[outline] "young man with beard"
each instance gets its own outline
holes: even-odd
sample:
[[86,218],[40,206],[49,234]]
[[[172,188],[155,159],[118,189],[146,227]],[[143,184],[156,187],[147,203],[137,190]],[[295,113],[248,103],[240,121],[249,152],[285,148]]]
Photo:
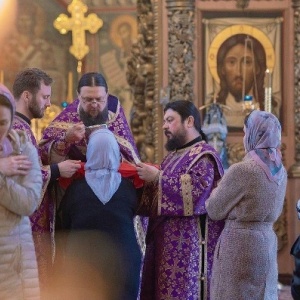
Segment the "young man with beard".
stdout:
[[[41,291],[42,297],[48,285],[49,272],[51,271],[52,259],[52,252],[55,211],[55,202],[51,198],[48,186],[61,176],[67,178],[71,177],[80,167],[80,162],[75,160],[66,160],[58,163],[41,165],[43,181],[43,187],[39,207],[30,218],[38,263]],[[52,78],[45,72],[37,68],[28,68],[18,73],[13,84],[13,94],[16,101],[16,114],[13,123],[13,129],[25,132],[32,144],[38,148],[36,139],[31,128],[31,120],[35,118],[43,118],[46,108],[50,106]]]
[[184,299],[209,299],[209,289],[215,245],[224,225],[222,221],[214,222],[206,215],[205,202],[223,174],[223,170],[220,159],[217,153],[205,140],[205,134],[201,131],[200,113],[193,103],[183,100],[168,103],[164,109],[164,118],[163,129],[167,139],[166,148],[169,152],[160,165],[160,170],[147,164],[141,163],[137,167],[140,178],[146,181],[142,198],[141,205],[150,208],[145,259],[143,269],[141,292],[141,300]]

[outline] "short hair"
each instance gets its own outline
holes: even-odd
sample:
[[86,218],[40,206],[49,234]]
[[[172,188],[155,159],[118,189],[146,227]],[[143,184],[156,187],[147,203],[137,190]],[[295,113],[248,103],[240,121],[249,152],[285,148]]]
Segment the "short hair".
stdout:
[[[236,34],[226,39],[220,47],[217,54],[217,72],[220,79],[220,91],[218,97],[218,102],[225,104],[225,100],[227,96],[229,91],[228,92],[227,86],[225,82],[225,77],[222,73],[222,69],[224,64],[224,59],[230,49],[235,46],[240,44],[245,46],[245,39],[249,36],[245,34]],[[253,44],[253,52],[255,59],[256,66],[260,66],[260,72],[256,75],[257,89],[258,95],[255,96],[256,101],[262,101],[264,98],[264,79],[266,67],[266,54],[264,48],[260,42],[255,38],[251,36],[250,38]],[[249,42],[246,47],[250,49]]]
[[201,120],[200,113],[196,106],[191,102],[186,100],[179,100],[167,103],[164,109],[164,113],[169,109],[176,111],[181,117],[183,123],[190,115],[194,118],[194,125],[195,129],[199,132],[202,137],[203,140],[207,141],[207,138],[201,128]]
[[40,69],[36,68],[27,68],[17,74],[12,88],[14,97],[15,99],[19,99],[20,97],[24,91],[28,91],[34,95],[39,91],[41,87],[41,83],[46,84],[44,85],[49,86],[53,83],[53,79],[47,73]]
[[78,83],[77,92],[80,93],[81,87],[85,86],[92,87],[97,86],[101,86],[105,88],[105,89],[107,93],[108,89],[107,83],[104,77],[101,73],[93,72],[88,72],[90,73],[85,73],[80,79]]

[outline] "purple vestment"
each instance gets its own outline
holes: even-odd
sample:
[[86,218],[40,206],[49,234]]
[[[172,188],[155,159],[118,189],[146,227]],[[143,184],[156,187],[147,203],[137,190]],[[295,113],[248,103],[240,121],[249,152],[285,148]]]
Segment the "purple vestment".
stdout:
[[[45,130],[39,146],[41,153],[43,163],[49,163],[51,160],[50,156],[53,149],[58,155],[72,159],[79,159],[85,162],[86,144],[86,138],[74,144],[67,143],[65,140],[65,134],[68,127],[80,122],[78,111],[79,100],[78,99],[71,103],[57,116]],[[121,154],[126,161],[138,163],[140,161],[138,152],[129,126],[125,116],[123,108],[121,106],[119,101],[116,97],[109,95],[108,100],[109,120],[107,123],[108,127],[114,134],[120,146]]]
[[206,215],[205,202],[223,174],[223,169],[219,157],[214,149],[202,141],[196,143],[189,147],[168,154],[161,165],[161,171],[158,182],[148,183],[145,187],[142,200],[146,205],[155,199],[155,205],[151,205],[151,215],[146,240],[146,251],[142,279],[141,300],[164,300],[168,299],[191,300],[209,299],[209,287],[215,246],[224,225],[223,221],[214,222]]

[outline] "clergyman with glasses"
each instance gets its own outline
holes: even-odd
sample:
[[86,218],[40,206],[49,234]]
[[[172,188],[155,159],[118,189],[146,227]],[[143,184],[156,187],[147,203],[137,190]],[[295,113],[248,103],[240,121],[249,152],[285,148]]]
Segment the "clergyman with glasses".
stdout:
[[84,162],[86,161],[85,155],[87,146],[86,141],[86,129],[92,126],[104,124],[113,132],[120,146],[121,154],[125,160],[136,163],[140,161],[138,152],[128,123],[125,116],[124,111],[117,97],[109,94],[107,84],[104,76],[100,73],[89,72],[85,74],[80,78],[77,89],[78,98],[66,107],[49,125],[44,131],[39,147],[42,154],[42,161],[49,163],[53,161],[58,162],[68,158],[80,160]]
[[[83,74],[78,83],[77,92],[78,97],[61,112],[49,125],[44,131],[39,145],[42,161],[48,164],[69,159],[79,160],[86,163],[87,135],[92,127],[96,127],[100,125],[105,126],[114,134],[120,147],[122,159],[132,163],[139,163],[140,161],[138,152],[128,123],[125,116],[124,111],[117,97],[109,94],[107,83],[104,77],[101,73],[92,72]],[[57,185],[55,190],[58,203],[64,192]],[[143,231],[138,231],[139,242],[143,244]],[[140,223],[135,225],[140,228]]]

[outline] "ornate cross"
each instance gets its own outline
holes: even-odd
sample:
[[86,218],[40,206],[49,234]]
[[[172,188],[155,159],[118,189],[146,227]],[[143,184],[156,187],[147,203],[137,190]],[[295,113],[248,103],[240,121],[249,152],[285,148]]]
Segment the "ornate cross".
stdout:
[[70,52],[78,61],[77,73],[81,73],[82,60],[85,55],[89,52],[89,48],[86,44],[85,33],[86,30],[93,34],[97,32],[103,25],[103,21],[94,13],[92,13],[85,17],[84,16],[88,9],[86,5],[79,0],[73,0],[69,6],[68,4],[68,10],[71,15],[70,19],[66,14],[60,14],[54,22],[54,26],[61,34],[65,34],[71,30],[72,32],[72,44],[69,49]]

